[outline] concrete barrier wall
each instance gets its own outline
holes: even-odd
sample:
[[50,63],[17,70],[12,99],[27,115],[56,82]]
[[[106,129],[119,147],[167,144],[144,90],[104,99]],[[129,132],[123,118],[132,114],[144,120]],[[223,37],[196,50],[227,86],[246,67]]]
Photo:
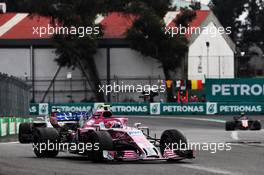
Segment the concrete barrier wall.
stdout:
[[[115,115],[218,115],[216,114],[223,115],[237,115],[243,112],[247,114],[255,115],[259,115],[264,114],[264,102],[208,102],[204,103],[111,103],[111,109]],[[49,115],[51,111],[58,110],[62,112],[78,112],[89,111],[93,108],[96,109],[98,105],[103,103],[67,103],[55,104],[41,103],[39,104],[32,104],[30,110],[32,115],[42,116]]]

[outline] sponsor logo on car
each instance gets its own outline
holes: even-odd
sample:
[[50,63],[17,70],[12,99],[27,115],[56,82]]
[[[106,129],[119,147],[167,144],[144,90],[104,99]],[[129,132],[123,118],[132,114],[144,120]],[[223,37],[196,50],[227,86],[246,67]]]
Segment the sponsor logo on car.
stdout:
[[143,136],[143,135],[142,131],[138,130],[134,130],[136,131],[130,131],[127,133],[131,136]]

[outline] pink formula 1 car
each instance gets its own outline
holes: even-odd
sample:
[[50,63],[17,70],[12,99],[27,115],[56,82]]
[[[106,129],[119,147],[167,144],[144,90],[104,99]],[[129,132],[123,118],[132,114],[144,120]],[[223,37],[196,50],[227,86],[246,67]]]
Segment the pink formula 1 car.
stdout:
[[59,151],[64,151],[66,150],[74,154],[78,154],[86,156],[91,160],[95,162],[99,162],[109,160],[125,161],[148,160],[159,160],[178,161],[184,159],[190,159],[194,158],[193,151],[187,149],[187,140],[180,132],[174,129],[164,131],[159,139],[150,136],[148,127],[142,127],[140,123],[135,123],[135,127],[128,127],[128,118],[113,117],[111,112],[107,106],[103,106],[90,115],[67,114],[61,115],[61,113],[53,113],[47,122],[38,122],[21,124],[19,130],[19,139],[20,143],[33,143],[33,150],[37,157],[54,157],[58,155]]

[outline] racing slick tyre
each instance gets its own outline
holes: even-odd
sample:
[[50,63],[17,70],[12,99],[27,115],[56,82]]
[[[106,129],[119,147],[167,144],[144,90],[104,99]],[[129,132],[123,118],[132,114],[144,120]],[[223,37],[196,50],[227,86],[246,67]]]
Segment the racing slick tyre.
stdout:
[[[188,148],[187,140],[183,134],[177,130],[171,129],[173,130],[166,130],[162,133],[160,141],[160,150],[162,155],[164,155],[164,151],[169,147],[171,149],[173,149],[176,154],[183,157],[186,157],[186,155]],[[169,160],[167,161],[173,161],[173,159]]]
[[33,137],[33,124],[31,123],[21,123],[19,126],[19,131],[18,138],[20,143],[25,144],[32,143]]
[[231,121],[227,121],[225,124],[225,130],[228,131],[234,131],[236,126],[235,122]]
[[261,123],[258,121],[253,121],[250,127],[250,130],[261,130]]
[[40,158],[52,158],[57,156],[59,152],[59,149],[57,145],[59,142],[59,134],[57,130],[53,128],[35,128],[33,136],[33,149],[36,156]]
[[[103,162],[104,160],[103,154],[103,150],[105,150],[109,151],[113,150],[113,141],[111,135],[106,131],[97,131],[90,133],[88,137],[89,142],[93,145],[93,146],[92,150],[89,150],[88,153],[88,157],[91,161],[96,162]],[[98,146],[95,146],[96,145]]]

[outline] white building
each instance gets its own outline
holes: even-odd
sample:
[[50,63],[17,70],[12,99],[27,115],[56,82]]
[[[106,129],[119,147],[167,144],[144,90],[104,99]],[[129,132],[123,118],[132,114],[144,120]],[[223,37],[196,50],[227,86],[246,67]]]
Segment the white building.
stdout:
[[[223,33],[223,28],[218,20],[212,12],[208,11],[201,11],[197,13],[197,18],[192,22],[191,26],[201,28],[201,33],[194,33],[188,36],[189,41],[188,64],[188,79],[200,79],[204,80],[204,78],[234,78],[235,74],[234,67],[235,67],[234,63],[235,45],[228,35],[224,31]],[[230,28],[226,28],[225,31],[230,32]]]

